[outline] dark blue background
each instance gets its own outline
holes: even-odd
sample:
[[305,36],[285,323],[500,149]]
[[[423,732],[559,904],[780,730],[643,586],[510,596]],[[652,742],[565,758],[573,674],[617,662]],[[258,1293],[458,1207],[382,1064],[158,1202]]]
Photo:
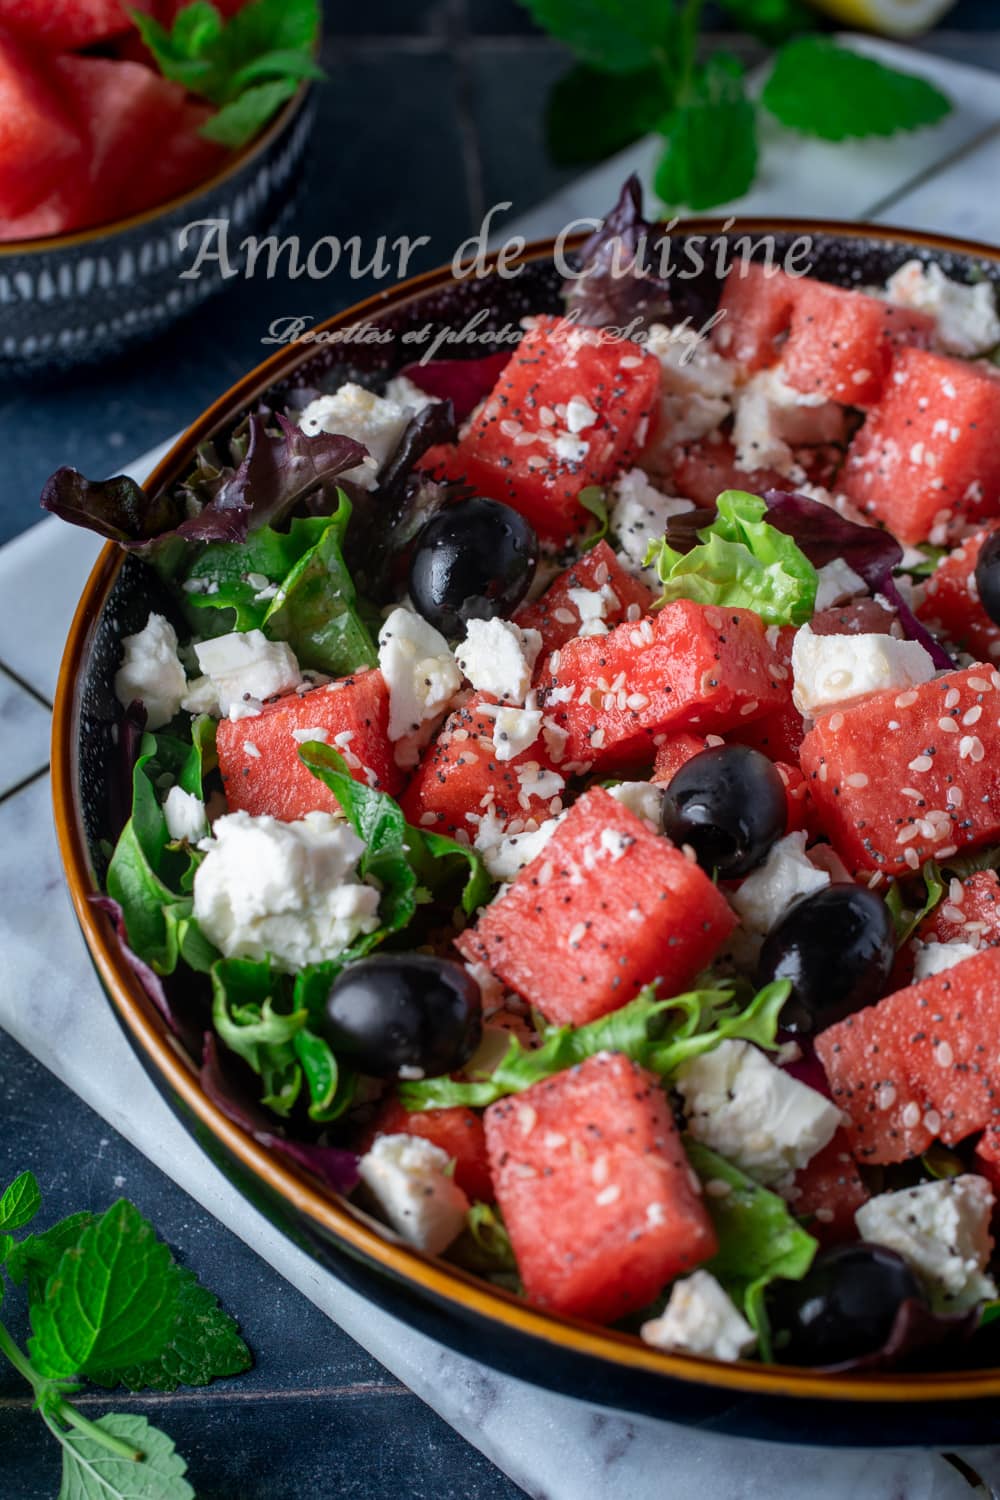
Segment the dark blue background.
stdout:
[[[186,1456],[200,1500],[504,1500],[522,1493],[430,1411],[6,1037],[0,1034],[0,1180],[30,1166],[44,1187],[44,1223],[81,1208],[101,1209],[122,1193],[131,1197],[237,1317],[257,1358],[252,1374],[209,1390],[129,1402],[169,1430]],[[555,189],[564,177],[545,158],[540,119],[547,88],[567,63],[563,50],[537,34],[514,0],[380,0],[355,8],[329,3],[324,61],[331,83],[322,91],[312,164],[296,228],[306,243],[322,235],[434,235],[413,269],[446,261],[492,203],[508,198],[522,211]],[[0,390],[0,542],[34,522],[40,485],[53,467],[67,461],[94,475],[105,474],[188,423],[261,355],[260,336],[272,317],[305,312],[322,318],[372,289],[336,276],[325,283],[256,282],[237,287],[155,344],[123,361],[49,385]],[[59,1456],[12,1371],[0,1365],[0,1495],[3,1500],[52,1500],[58,1489]],[[996,0],[962,0],[933,44],[964,61],[1000,64],[1000,22]],[[98,1412],[123,1403],[94,1398]]]

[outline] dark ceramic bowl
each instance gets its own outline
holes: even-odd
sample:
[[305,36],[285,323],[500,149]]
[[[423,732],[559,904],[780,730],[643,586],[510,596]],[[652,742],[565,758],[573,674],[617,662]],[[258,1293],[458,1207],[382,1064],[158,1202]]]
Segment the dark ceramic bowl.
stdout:
[[106,360],[158,334],[225,286],[218,264],[206,262],[196,278],[182,278],[180,273],[193,265],[201,239],[195,231],[185,245],[181,230],[199,220],[227,219],[233,224],[231,263],[235,268],[243,263],[235,245],[249,234],[262,237],[281,229],[291,209],[314,113],[309,86],[305,84],[261,134],[215,174],[187,193],[130,218],[75,233],[30,241],[0,244],[0,382],[43,376]]
[[[729,1364],[657,1352],[632,1336],[545,1313],[446,1264],[383,1236],[349,1202],[331,1196],[306,1174],[288,1168],[227,1119],[201,1089],[195,1064],[172,1037],[122,958],[109,922],[89,904],[102,868],[101,844],[112,832],[109,790],[116,776],[114,736],[118,712],[112,686],[121,635],[142,627],[150,606],[149,582],[138,566],[109,544],[100,557],[79,606],[64,657],[55,712],[52,764],[57,828],[69,887],[98,974],[130,1040],[153,1079],[215,1163],[298,1244],[354,1289],[438,1340],[516,1376],[590,1401],[739,1435],[817,1444],[947,1447],[1000,1440],[1000,1368],[942,1369],[940,1373],[864,1373],[836,1376],[777,1365]],[[429,322],[458,327],[478,311],[496,329],[530,311],[556,310],[560,294],[549,242],[527,249],[520,278],[455,281],[449,269],[429,273],[339,315],[323,327],[333,333],[374,320],[393,342],[285,348],[246,377],[205,414],[162,462],[147,486],[154,493],[183,476],[199,442],[234,425],[244,410],[266,393],[279,402],[297,385],[312,385],[347,375],[376,382],[413,358],[413,346],[399,343],[402,335]],[[779,249],[804,232],[814,236],[816,274],[846,285],[879,282],[911,256],[937,261],[948,274],[985,276],[1000,284],[1000,251],[887,229],[755,220],[735,226],[732,233],[774,234]],[[719,292],[711,272],[683,285],[679,315],[708,316]],[[677,233],[678,242],[721,227],[707,220]]]

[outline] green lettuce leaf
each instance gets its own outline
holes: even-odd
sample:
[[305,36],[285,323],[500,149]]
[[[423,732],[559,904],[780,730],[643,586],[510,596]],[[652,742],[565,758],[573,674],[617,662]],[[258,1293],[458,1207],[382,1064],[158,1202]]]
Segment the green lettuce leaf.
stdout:
[[601,486],[594,485],[586,487],[580,491],[577,497],[579,504],[595,518],[597,525],[579,544],[581,552],[588,552],[607,536],[609,529],[609,512],[606,493]]
[[518,1269],[509,1235],[498,1209],[493,1205],[477,1202],[470,1207],[464,1230],[448,1249],[448,1258],[465,1269],[484,1277],[493,1284],[517,1293],[522,1290]]
[[922,875],[925,887],[925,898],[919,909],[913,910],[905,905],[901,886],[897,881],[887,894],[885,900],[894,924],[897,948],[902,948],[912,937],[922,921],[937,907],[945,893],[945,884],[939,868],[934,860],[930,860],[923,866]]
[[778,981],[759,991],[745,1008],[737,1006],[729,989],[694,991],[665,1000],[657,999],[654,986],[647,986],[634,1000],[606,1016],[578,1028],[549,1026],[543,1030],[541,1046],[528,1051],[513,1034],[504,1056],[491,1073],[465,1081],[444,1077],[400,1084],[399,1095],[407,1109],[420,1110],[461,1105],[482,1108],[507,1095],[518,1093],[605,1050],[624,1054],[662,1077],[669,1077],[683,1062],[712,1049],[726,1038],[742,1038],[766,1047],[773,1047],[780,1013],[791,989],[789,981]]
[[763,520],[768,507],[761,497],[729,489],[718,496],[718,515],[711,525],[698,533],[700,544],[685,554],[673,549],[665,539],[650,546],[646,564],[654,563],[663,586],[662,603],[684,598],[724,608],[746,608],[756,611],[767,624],[804,624],[813,616],[818,579],[816,570],[792,538]]
[[798,1224],[783,1198],[761,1186],[706,1146],[688,1137],[684,1140],[689,1160],[703,1184],[722,1181],[730,1190],[724,1194],[706,1193],[704,1201],[713,1222],[719,1242],[719,1252],[703,1267],[715,1276],[756,1331],[761,1358],[766,1362],[773,1358],[764,1301],[765,1288],[775,1279],[800,1280],[810,1268],[819,1244]]

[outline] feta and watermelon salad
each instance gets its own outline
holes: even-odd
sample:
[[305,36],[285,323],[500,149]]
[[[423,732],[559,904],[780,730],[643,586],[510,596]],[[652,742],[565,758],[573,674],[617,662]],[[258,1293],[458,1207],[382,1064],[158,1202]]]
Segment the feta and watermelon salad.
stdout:
[[986,1359],[998,1297],[991,1228],[1000,1181],[1000,373],[990,360],[1000,329],[989,283],[964,284],[917,259],[866,291],[744,266],[724,283],[720,318],[705,339],[672,312],[670,287],[643,265],[618,288],[606,274],[609,236],[635,240],[642,212],[633,186],[581,255],[592,285],[573,284],[565,313],[528,316],[513,354],[411,366],[368,387],[335,374],[255,409],[228,436],[203,445],[185,482],[154,497],[125,477],[97,484],[66,468],[49,480],[43,504],[112,538],[147,565],[148,619],[120,642],[118,754],[130,789],[100,898],[146,991],[196,1060],[211,1099],[273,1151],[345,1195],[356,1212],[417,1251],[444,1256],[548,1312],[630,1330],[658,1350],[839,1369]]

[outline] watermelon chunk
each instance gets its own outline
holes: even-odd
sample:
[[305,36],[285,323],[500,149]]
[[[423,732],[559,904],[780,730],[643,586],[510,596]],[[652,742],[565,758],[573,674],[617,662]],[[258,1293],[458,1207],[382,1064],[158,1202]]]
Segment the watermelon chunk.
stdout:
[[741,364],[749,373],[773,364],[778,360],[781,343],[791,327],[792,313],[803,281],[780,270],[749,261],[741,261],[733,266],[726,277],[718,311],[724,316],[713,328],[711,337],[717,351]]
[[541,822],[562,810],[561,794],[566,783],[557,772],[541,734],[530,746],[506,762],[497,760],[495,746],[496,708],[478,695],[451,714],[421,760],[401,801],[409,823],[453,836],[460,832],[472,837],[480,819],[490,813],[506,826],[513,820]]
[[539,700],[566,735],[566,763],[591,765],[601,770],[629,770],[651,762],[660,736],[681,730],[720,733],[785,704],[791,689],[786,670],[778,660],[759,616],[745,609],[722,610],[681,599],[635,624],[623,623],[605,636],[575,639],[548,658],[539,675]]
[[480,962],[555,1023],[579,1025],[619,1008],[655,979],[661,980],[664,995],[681,992],[714,955],[736,923],[729,905],[706,875],[663,837],[657,835],[600,787],[593,787],[575,803],[542,851],[521,871],[505,895],[482,910],[475,927],[464,931],[455,944],[467,960]]
[[917,608],[918,616],[957,647],[984,661],[996,661],[1000,656],[1000,628],[985,611],[979,599],[975,570],[981,548],[994,529],[990,527],[976,533],[943,557],[926,583],[924,596]]
[[1000,421],[1000,375],[986,367],[911,347],[897,352],[883,397],[851,443],[841,481],[843,490],[860,508],[875,516],[906,544],[929,540],[941,544],[971,522],[1000,513],[1000,448],[993,439]]
[[[681,767],[696,755],[709,747],[709,740],[705,737],[683,731],[666,737],[656,750],[653,772],[651,781],[666,785]],[[718,737],[714,737],[713,743],[719,743]]]
[[338,804],[330,791],[300,760],[297,750],[311,729],[343,755],[354,778],[396,795],[404,778],[396,765],[388,735],[388,693],[381,673],[372,669],[301,694],[290,694],[266,705],[258,716],[220,721],[217,732],[217,751],[229,811],[243,810],[255,817],[266,814],[291,822],[314,810],[333,811]]
[[151,0],[98,0],[0,0],[0,25],[11,27],[33,45],[51,52],[73,51],[85,48],[131,30],[133,24],[128,14],[129,8],[148,13],[154,9]]
[[924,861],[1000,840],[1000,788],[987,746],[994,744],[993,729],[1000,707],[1000,674],[990,667],[975,666],[943,675],[914,689],[879,693],[820,718],[802,743],[800,765],[809,780],[820,823],[849,868],[898,875],[918,868]]
[[782,489],[788,486],[788,477],[773,469],[744,470],[737,465],[734,446],[728,437],[714,437],[676,446],[669,451],[670,490],[677,495],[691,500],[698,506],[714,508],[718,495],[728,489],[737,489],[761,494],[770,489]]
[[779,705],[768,712],[754,717],[747,723],[735,727],[729,737],[738,742],[759,750],[773,760],[786,764],[797,764],[805,729],[804,719],[794,704],[792,697],[793,676],[791,662],[792,652],[796,629],[790,625],[780,629],[774,649],[776,664],[772,669],[772,675],[786,690]]
[[781,357],[784,377],[789,385],[809,394],[819,393],[830,400],[857,407],[868,408],[879,400],[888,378],[894,349],[910,343],[928,347],[937,328],[933,316],[885,302],[864,293],[808,279],[801,281],[792,313],[790,332]]
[[355,1148],[359,1156],[368,1151],[378,1135],[407,1134],[419,1136],[438,1146],[455,1162],[454,1180],[471,1201],[493,1203],[494,1194],[486,1148],[485,1132],[482,1117],[470,1109],[459,1107],[409,1112],[395,1096],[391,1096],[379,1106],[374,1119]]
[[944,972],[899,991],[822,1032],[816,1039],[816,1051],[826,1071],[834,1100],[846,1112],[852,1151],[861,1162],[884,1163],[901,1161],[924,1152],[936,1137],[951,1146],[1000,1119],[1000,1108],[993,1085],[996,1042],[1000,1020],[1000,948],[987,948]]
[[70,107],[60,98],[58,82],[49,73],[43,61],[11,33],[0,28],[0,224],[37,212],[55,194],[64,205],[64,217],[76,197],[75,183],[86,180],[86,155],[81,131]]
[[573,599],[571,591],[578,590],[601,594],[603,624],[610,626],[627,620],[636,621],[651,608],[654,597],[650,589],[623,568],[609,545],[603,540],[556,578],[537,601],[520,609],[515,618],[521,629],[537,629],[542,637],[542,654],[547,655],[580,633],[582,623],[578,601]]
[[806,1221],[809,1231],[825,1246],[856,1240],[858,1236],[854,1220],[855,1211],[869,1199],[870,1195],[861,1178],[851,1152],[851,1140],[846,1130],[839,1128],[831,1141],[796,1176],[789,1198],[792,1209],[796,1216]]
[[529,520],[541,536],[561,542],[583,528],[590,515],[576,500],[580,489],[612,479],[642,446],[659,393],[660,362],[631,341],[602,338],[600,333],[548,315],[535,318],[487,400],[470,419],[457,448],[434,448],[424,458],[421,465],[439,476],[465,479],[478,493],[513,506]]
[[974,872],[962,880],[952,880],[946,897],[921,924],[916,935],[920,940],[944,943],[959,941],[985,946],[1000,944],[1000,882],[994,870]]
[[691,1270],[714,1254],[718,1244],[658,1080],[622,1055],[605,1053],[533,1086],[519,1096],[494,1103],[486,1112],[486,1138],[498,1199],[529,1302],[561,1314],[607,1323],[646,1306],[674,1276]]

